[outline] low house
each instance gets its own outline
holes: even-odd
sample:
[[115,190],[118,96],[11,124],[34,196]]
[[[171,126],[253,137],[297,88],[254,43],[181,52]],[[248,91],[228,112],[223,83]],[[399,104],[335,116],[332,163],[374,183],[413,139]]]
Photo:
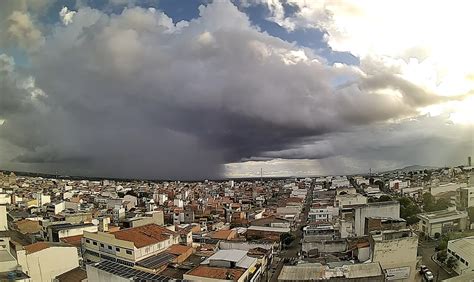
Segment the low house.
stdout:
[[432,238],[434,238],[446,233],[456,231],[463,231],[467,228],[469,219],[467,211],[448,210],[450,209],[446,210],[424,213],[418,215],[420,228],[419,229],[427,235]]
[[447,250],[448,258],[453,257],[456,263],[454,265],[453,269],[460,275],[474,271],[474,236],[448,241],[448,245]]
[[195,268],[183,275],[183,280],[196,281],[251,281],[251,279],[256,279],[261,273],[261,267],[257,263],[257,258],[254,258],[247,255],[248,252],[243,250],[234,250],[220,250],[208,258]]

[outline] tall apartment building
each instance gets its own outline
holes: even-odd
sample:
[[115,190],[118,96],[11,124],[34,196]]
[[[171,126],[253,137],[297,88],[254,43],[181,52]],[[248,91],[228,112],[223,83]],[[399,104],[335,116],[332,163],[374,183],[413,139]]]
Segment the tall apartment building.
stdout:
[[459,188],[457,191],[456,199],[456,203],[458,207],[464,209],[469,208],[474,206],[474,186],[470,186],[472,187],[467,187]]

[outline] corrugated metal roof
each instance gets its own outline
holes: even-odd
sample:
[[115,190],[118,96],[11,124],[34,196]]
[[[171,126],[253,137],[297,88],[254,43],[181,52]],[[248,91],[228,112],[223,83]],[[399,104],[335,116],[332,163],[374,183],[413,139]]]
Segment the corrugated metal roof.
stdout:
[[235,249],[231,249],[229,250],[220,250],[213,255],[206,259],[202,264],[209,264],[211,260],[220,260],[234,262],[236,263],[236,267],[248,268],[253,264],[254,264],[257,259],[252,257],[247,256],[248,251]]
[[287,233],[291,231],[290,228],[278,227],[274,227],[256,226],[252,226],[248,227],[248,230],[264,231],[268,232],[272,232]]
[[278,280],[303,280],[301,281],[308,280],[312,280],[321,279],[324,274],[324,267],[319,263],[309,263],[305,264],[291,266],[285,265],[282,269],[278,278]]
[[345,275],[346,278],[353,278],[372,277],[377,276],[382,274],[382,271],[379,263],[369,263],[365,264],[362,264],[346,265],[343,267],[347,269],[347,273]]
[[236,262],[236,263],[245,257],[248,251],[233,249],[229,250],[220,250],[206,260],[206,261],[213,260],[222,260]]

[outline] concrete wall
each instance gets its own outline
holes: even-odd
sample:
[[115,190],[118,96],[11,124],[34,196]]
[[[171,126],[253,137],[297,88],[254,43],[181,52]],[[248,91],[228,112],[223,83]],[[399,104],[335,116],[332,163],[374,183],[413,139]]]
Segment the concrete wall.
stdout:
[[4,231],[8,230],[7,213],[6,206],[4,205],[0,205],[0,231]]
[[373,262],[379,262],[383,270],[405,267],[409,267],[410,271],[409,278],[398,281],[415,281],[417,257],[418,238],[416,235],[411,237],[406,237],[392,240],[378,241],[375,242],[371,241],[371,246],[372,250],[371,255]]
[[341,208],[342,208],[349,205],[353,205],[366,204],[367,202],[367,197],[364,196],[359,194],[345,194],[343,195],[337,195],[336,198],[336,205]]
[[14,257],[5,249],[0,249],[0,271],[3,272],[14,270],[16,269],[17,263]]
[[217,279],[211,278],[201,277],[185,274],[184,273],[183,278],[186,281],[201,281],[218,282],[223,282],[232,281],[234,280]]
[[364,235],[365,227],[365,217],[383,217],[400,218],[400,206],[399,202],[384,202],[384,204],[380,204],[378,203],[374,204],[370,204],[360,207],[356,208],[354,212],[354,230],[356,235],[360,236]]
[[25,250],[18,251],[17,254],[18,264],[22,265],[22,270],[30,276],[33,281],[52,281],[57,276],[79,266],[77,248],[72,246],[70,247],[50,247],[27,255]]
[[[60,230],[58,233],[58,237],[61,238],[68,237],[72,236],[83,235],[84,231],[93,232],[97,232],[98,230],[98,226],[94,225],[90,226],[82,227],[72,229],[68,229]],[[52,240],[52,238],[49,239]]]
[[316,249],[321,253],[328,253],[345,252],[347,248],[347,244],[345,240],[340,240],[336,241],[323,241],[307,242],[303,242],[302,245],[302,251],[307,252],[311,250],[316,250]]
[[[118,240],[111,234],[100,232],[96,233],[84,232],[84,237],[82,242],[82,246],[87,250],[90,250],[98,253],[101,252],[100,243],[103,243],[105,247],[104,249],[107,250],[109,245],[113,247],[111,252],[105,252],[105,254],[121,259],[129,261],[135,261],[135,251],[136,249],[133,243],[128,241]],[[126,250],[132,251],[132,254],[127,254]],[[120,251],[116,252],[116,247],[118,247]],[[93,244],[94,240],[98,244],[96,245]],[[89,240],[89,242],[86,241]]]
[[0,193],[0,205],[12,204],[11,203],[11,195],[9,194],[4,193]]
[[108,272],[101,270],[98,269],[90,265],[86,265],[86,268],[88,281],[92,281],[111,282],[128,282],[131,280],[118,276],[114,275]]

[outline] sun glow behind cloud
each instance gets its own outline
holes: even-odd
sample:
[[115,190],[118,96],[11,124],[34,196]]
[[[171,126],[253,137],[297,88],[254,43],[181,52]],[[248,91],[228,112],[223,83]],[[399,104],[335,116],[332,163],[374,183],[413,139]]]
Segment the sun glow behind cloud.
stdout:
[[[453,3],[442,1],[379,1],[367,0],[319,1],[287,0],[286,4],[297,8],[295,13],[288,16],[284,8],[283,1],[267,0],[255,0],[259,3],[265,3],[272,13],[269,19],[290,30],[305,28],[317,28],[326,32],[326,40],[333,50],[350,52],[360,58],[362,70],[369,74],[383,68],[429,92],[439,96],[449,96],[472,95],[474,88],[474,38],[469,35],[474,22],[471,13],[474,8],[474,1],[460,1]],[[468,98],[463,101],[446,103],[419,109],[420,113],[441,114],[451,114],[453,123],[472,123],[472,98]]]

